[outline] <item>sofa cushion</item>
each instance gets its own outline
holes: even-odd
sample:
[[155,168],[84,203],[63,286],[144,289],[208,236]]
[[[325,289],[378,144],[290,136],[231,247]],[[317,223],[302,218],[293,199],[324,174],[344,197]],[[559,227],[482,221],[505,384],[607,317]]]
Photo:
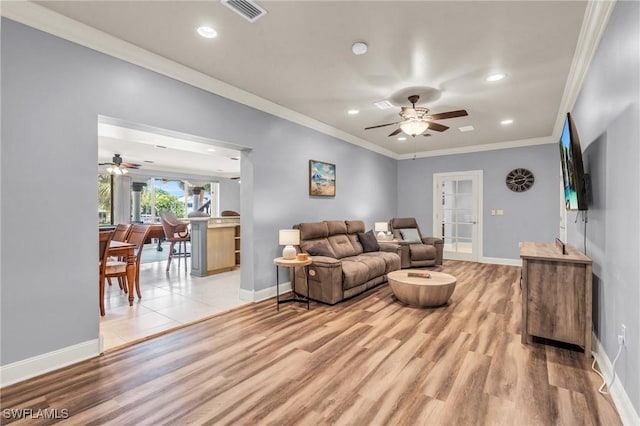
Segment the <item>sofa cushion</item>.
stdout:
[[417,229],[413,228],[405,228],[399,230],[403,240],[410,243],[420,243],[422,242],[418,233]]
[[363,248],[363,252],[370,252],[379,251],[380,249],[377,239],[372,230],[365,233],[361,232],[357,233],[358,238]]
[[331,235],[328,240],[335,254],[337,259],[341,259],[345,257],[357,255],[357,252],[350,240],[346,234],[339,234],[337,235]]
[[363,249],[362,244],[361,244],[357,234],[349,234],[347,235],[353,246],[355,250],[355,254],[358,255],[363,253]]
[[411,259],[416,261],[427,260],[431,260],[436,258],[436,250],[435,246],[423,244],[418,244],[409,246]]
[[356,257],[355,256],[355,260],[361,263],[366,265],[369,271],[368,280],[384,275],[386,267],[386,263],[383,257],[377,256],[365,256],[361,255]]
[[330,236],[340,234],[347,234],[347,226],[345,222],[346,221],[325,221],[324,223],[327,225],[328,229],[328,235]]
[[401,269],[401,258],[396,253],[392,252],[387,252],[382,251],[378,252],[363,253],[361,256],[364,257],[371,257],[380,258],[384,260],[385,264],[385,268],[384,273],[386,274],[393,271]]
[[335,254],[327,242],[318,242],[304,249],[309,255],[314,256],[324,256],[333,258],[337,258]]
[[300,223],[297,227],[300,231],[300,240],[310,240],[320,238],[326,238],[329,234],[327,225],[324,221],[319,223]]
[[346,221],[347,228],[347,232],[350,234],[356,234],[361,232],[365,232],[365,226],[363,221],[357,220],[353,220],[351,221]]
[[346,259],[343,259],[342,263],[343,281],[343,289],[346,290],[363,284],[368,281],[369,273],[369,269],[366,264]]

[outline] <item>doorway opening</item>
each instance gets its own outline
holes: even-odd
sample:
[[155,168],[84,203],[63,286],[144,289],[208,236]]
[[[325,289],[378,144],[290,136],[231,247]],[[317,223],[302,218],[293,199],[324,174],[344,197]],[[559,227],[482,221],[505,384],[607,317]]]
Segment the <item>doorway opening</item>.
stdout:
[[[240,196],[241,147],[227,143],[101,116],[98,121],[98,164],[98,190],[99,194],[98,221],[100,227],[114,226],[120,223],[142,223],[161,229],[159,211],[169,211],[185,222],[190,213],[197,212],[215,222],[235,220],[239,231],[241,216],[231,219],[220,217],[221,210],[236,211],[241,215]],[[136,342],[198,321],[247,303],[240,299],[240,280],[241,268],[239,250],[235,257],[237,265],[230,271],[203,277],[190,276],[190,259],[187,270],[174,259],[167,271],[169,243],[155,235],[144,244],[140,261],[140,299],[135,295],[134,306],[129,306],[128,297],[115,280],[111,286],[105,283],[105,316],[100,318],[100,337],[103,350],[109,350]],[[107,171],[116,153],[122,160],[121,174]]]

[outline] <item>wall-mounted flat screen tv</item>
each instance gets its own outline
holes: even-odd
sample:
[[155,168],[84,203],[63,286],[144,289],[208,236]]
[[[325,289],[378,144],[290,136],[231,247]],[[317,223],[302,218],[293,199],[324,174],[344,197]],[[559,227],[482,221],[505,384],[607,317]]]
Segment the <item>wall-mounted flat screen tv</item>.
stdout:
[[588,208],[585,178],[583,167],[582,154],[579,138],[576,128],[570,113],[567,113],[559,143],[563,180],[565,206],[567,210],[587,210]]

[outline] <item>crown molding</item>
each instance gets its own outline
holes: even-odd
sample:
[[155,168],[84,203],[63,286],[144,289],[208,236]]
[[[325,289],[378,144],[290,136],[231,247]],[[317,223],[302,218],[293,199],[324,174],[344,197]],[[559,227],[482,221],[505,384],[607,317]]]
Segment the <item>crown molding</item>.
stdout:
[[29,1],[0,1],[0,14],[4,17],[130,63],[267,113],[397,160],[469,153],[550,143],[556,142],[559,136],[566,112],[574,105],[591,62],[615,4],[615,0],[611,1],[588,0],[586,9],[574,56],[554,127],[552,132],[552,136],[440,150],[419,152],[415,154],[399,154],[260,97],[199,72],[57,13]]
[[575,51],[562,98],[560,104],[556,121],[553,131],[554,139],[559,139],[567,112],[571,111],[576,101],[592,61],[601,39],[606,29],[612,12],[617,0],[600,1],[588,0],[585,12]]
[[420,152],[413,154],[406,154],[398,155],[395,159],[402,160],[451,155],[465,154],[470,153],[504,149],[515,148],[553,143],[557,143],[557,139],[551,136],[546,137],[534,138],[504,142],[470,146]]

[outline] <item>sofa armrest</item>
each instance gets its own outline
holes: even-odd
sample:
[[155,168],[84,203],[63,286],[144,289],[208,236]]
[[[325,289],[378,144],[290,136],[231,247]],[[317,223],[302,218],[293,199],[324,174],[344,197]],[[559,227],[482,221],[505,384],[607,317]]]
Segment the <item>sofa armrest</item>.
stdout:
[[424,244],[434,245],[435,246],[437,244],[443,244],[443,240],[441,238],[435,237],[424,237],[423,236],[422,241]]
[[340,267],[342,263],[341,260],[330,257],[324,256],[311,256],[312,264],[310,265],[314,266],[335,268],[336,267]]
[[380,248],[380,251],[391,252],[395,253],[399,255],[400,255],[401,251],[401,247],[399,244],[393,243],[384,243],[380,242],[379,244]]
[[[344,298],[343,290],[342,261],[334,258],[322,256],[312,256],[312,262],[308,268],[309,296],[314,300],[330,304],[334,304],[340,301]],[[306,294],[304,268],[296,268],[296,291],[302,294]]]
[[424,244],[428,244],[433,245],[436,249],[436,256],[435,265],[442,265],[443,261],[443,247],[444,243],[443,239],[436,237],[423,237],[422,239]]

